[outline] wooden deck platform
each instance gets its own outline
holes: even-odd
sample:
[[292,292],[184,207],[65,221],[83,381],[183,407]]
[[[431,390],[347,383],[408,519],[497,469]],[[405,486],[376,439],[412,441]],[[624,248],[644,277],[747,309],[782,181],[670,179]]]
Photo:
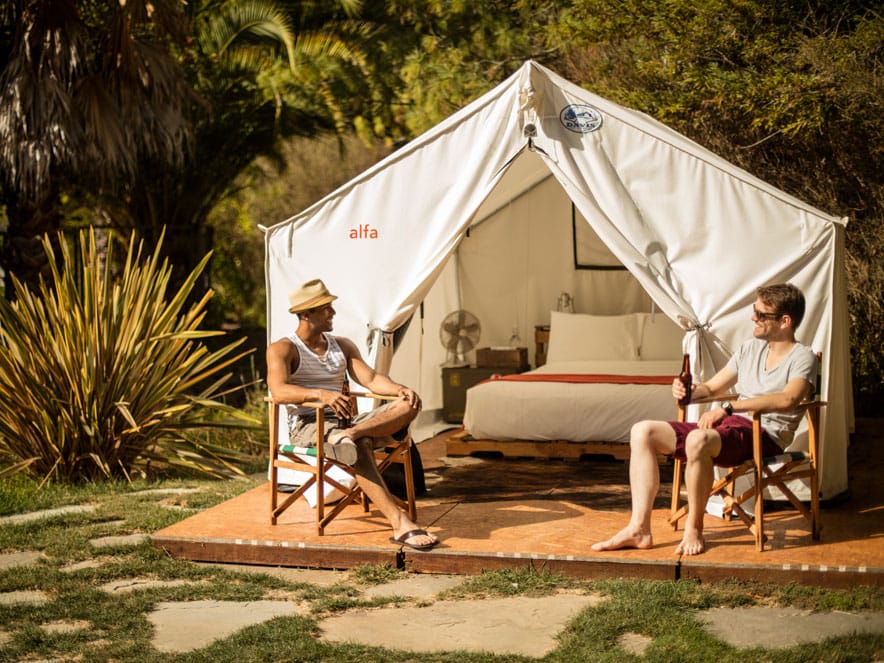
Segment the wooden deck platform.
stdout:
[[288,510],[276,526],[269,525],[267,484],[155,533],[151,543],[175,556],[192,560],[297,567],[348,568],[362,564],[389,564],[416,572],[469,574],[497,568],[532,567],[580,577],[631,577],[712,581],[731,577],[781,583],[799,583],[831,587],[884,584],[884,489],[880,477],[884,467],[884,420],[861,420],[850,448],[850,491],[846,498],[824,506],[822,542],[813,543],[806,522],[790,509],[772,513],[769,547],[762,553],[755,552],[750,532],[738,521],[725,521],[706,515],[707,553],[693,558],[682,558],[672,553],[681,538],[667,523],[671,468],[661,466],[662,487],[653,519],[654,548],[595,554],[589,545],[612,534],[625,524],[629,508],[627,462],[607,459],[559,460],[453,457],[445,455],[447,433],[419,444],[430,492],[418,501],[418,521],[439,536],[442,544],[429,552],[415,552],[389,543],[390,529],[377,511],[366,514],[357,506],[350,507],[327,528],[325,536],[316,535],[313,512],[301,501]]

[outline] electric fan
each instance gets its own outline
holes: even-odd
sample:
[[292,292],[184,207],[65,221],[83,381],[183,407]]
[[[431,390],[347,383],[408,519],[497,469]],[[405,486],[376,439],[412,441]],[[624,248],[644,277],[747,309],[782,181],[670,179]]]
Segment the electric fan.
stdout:
[[480,338],[481,326],[476,316],[468,311],[464,310],[458,310],[450,313],[445,317],[440,327],[440,339],[447,352],[446,365],[462,365],[466,363],[465,354],[475,348]]

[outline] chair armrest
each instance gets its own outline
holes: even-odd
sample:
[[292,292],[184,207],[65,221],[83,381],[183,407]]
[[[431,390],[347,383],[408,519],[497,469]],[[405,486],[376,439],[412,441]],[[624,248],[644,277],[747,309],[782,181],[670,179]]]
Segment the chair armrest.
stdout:
[[818,400],[807,400],[799,403],[789,410],[781,410],[761,409],[749,411],[746,413],[753,417],[772,412],[805,412],[812,409],[818,409],[824,406],[827,406],[827,402]]
[[[701,404],[740,399],[738,394],[733,393],[694,399],[688,404]],[[827,405],[827,402],[816,400],[807,400],[799,403],[787,412],[805,412],[812,409],[817,409]],[[748,410],[746,413],[750,418],[760,418],[761,415],[776,411],[767,409]],[[686,421],[686,406],[678,405],[679,421]]]
[[737,400],[740,396],[735,393],[728,393],[719,395],[693,399],[689,403],[689,405],[710,403],[720,401]]
[[[689,405],[711,403],[711,402],[732,401],[739,400],[739,394],[733,393],[719,395],[690,400]],[[827,402],[816,400],[807,400],[799,403],[789,410],[789,412],[805,411],[812,408],[817,408],[827,405]],[[775,411],[776,410],[759,409],[746,412],[751,416],[756,412],[761,414]]]
[[[351,397],[364,398],[370,398],[376,400],[395,400],[400,397],[397,395],[384,395],[371,392],[351,392]],[[314,401],[305,401],[300,403],[290,403],[293,405],[297,405],[305,407],[311,407],[315,409],[319,409],[325,407],[323,403]],[[264,402],[280,404],[288,404],[283,402],[275,400],[272,396],[273,395],[264,397]]]
[[362,398],[370,398],[376,400],[396,400],[400,397],[397,395],[384,395],[371,392],[351,392],[351,396]]
[[319,402],[310,401],[306,401],[301,403],[290,403],[282,401],[278,401],[271,396],[264,397],[264,402],[277,405],[284,405],[286,404],[297,405],[305,407],[311,407],[315,409],[321,409],[325,407],[323,403]]

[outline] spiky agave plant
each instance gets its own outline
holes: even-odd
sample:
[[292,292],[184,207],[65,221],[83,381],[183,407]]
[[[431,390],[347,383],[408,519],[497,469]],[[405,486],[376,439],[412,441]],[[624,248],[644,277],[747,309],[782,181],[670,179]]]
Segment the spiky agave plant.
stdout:
[[212,291],[195,303],[187,304],[193,287],[209,258],[207,254],[175,294],[166,297],[172,267],[161,257],[159,244],[149,258],[142,255],[143,243],[131,238],[124,265],[118,277],[112,275],[113,249],[103,256],[97,249],[94,231],[80,231],[77,254],[61,239],[62,262],[57,261],[48,238],[43,239],[52,269],[50,284],[42,281],[38,292],[31,292],[15,280],[16,302],[0,301],[0,471],[5,474],[22,471],[37,479],[77,482],[103,478],[128,478],[170,470],[219,476],[237,473],[234,452],[205,443],[194,432],[207,426],[255,426],[259,422],[217,400],[228,376],[220,373],[249,352],[235,352],[244,338],[211,352],[201,340],[224,332],[199,330]]

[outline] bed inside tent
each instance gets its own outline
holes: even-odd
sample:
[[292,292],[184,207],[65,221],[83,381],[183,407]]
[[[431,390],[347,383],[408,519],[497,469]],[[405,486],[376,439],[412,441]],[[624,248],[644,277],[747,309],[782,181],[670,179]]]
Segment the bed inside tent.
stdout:
[[[500,349],[518,345],[526,348],[531,370],[517,375],[495,376],[467,389],[463,428],[450,436],[446,445],[450,456],[489,451],[512,456],[578,457],[585,454],[605,454],[620,458],[627,457],[629,430],[633,422],[644,418],[669,419],[676,414],[669,384],[681,368],[683,330],[660,311],[632,274],[615,257],[587,223],[535,152],[524,150],[479,209],[442,276],[429,293],[403,337],[392,360],[391,374],[409,384],[419,385],[427,409],[442,407],[442,370],[449,358],[438,333],[445,314],[463,309],[477,316],[481,329],[477,347]],[[462,358],[472,366],[478,365],[475,348]]]

